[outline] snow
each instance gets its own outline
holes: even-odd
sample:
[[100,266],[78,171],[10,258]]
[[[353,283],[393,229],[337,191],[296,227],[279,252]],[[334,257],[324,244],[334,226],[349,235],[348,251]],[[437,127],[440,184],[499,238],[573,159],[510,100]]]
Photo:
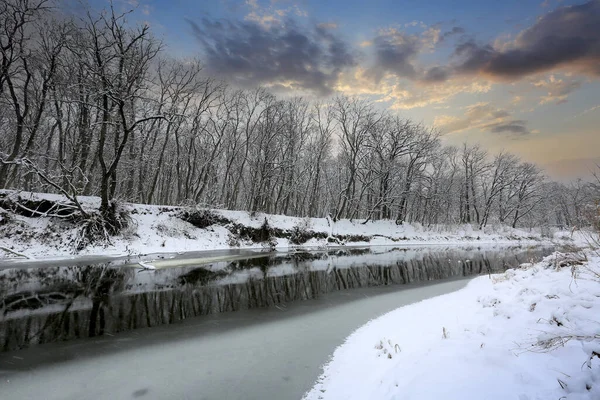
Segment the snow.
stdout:
[[[600,400],[600,356],[590,357],[600,353],[600,284],[597,274],[600,270],[600,256],[590,253],[589,263],[580,267],[557,267],[560,254],[556,254],[537,264],[524,264],[518,269],[510,269],[505,274],[476,278],[459,291],[400,308],[371,321],[350,335],[334,353],[314,387],[305,395],[304,400],[363,399],[420,399],[490,399],[546,400],[551,399],[580,400]],[[556,337],[577,337],[571,340],[551,341]]]
[[[170,252],[174,253],[234,248],[258,248],[262,244],[240,241],[239,245],[232,245],[230,238],[231,233],[226,226],[214,225],[202,230],[177,217],[182,207],[133,204],[126,203],[122,206],[131,213],[132,226],[112,239],[110,243],[89,246],[80,251],[76,251],[73,244],[79,228],[60,219],[47,217],[31,218],[12,214],[9,222],[0,226],[0,246],[11,251],[0,250],[0,258],[13,258],[17,256],[14,252],[28,257],[43,258],[57,258],[78,255],[122,256]],[[359,220],[340,220],[334,223],[329,218],[300,218],[281,215],[251,214],[245,211],[213,210],[236,224],[257,228],[261,226],[266,218],[271,226],[289,231],[298,226],[305,226],[310,230],[328,235],[359,235],[372,238],[369,242],[351,242],[345,244],[358,245],[399,245],[406,246],[424,244],[504,244],[549,242],[537,232],[532,232],[500,226],[487,227],[480,232],[469,225],[435,226],[425,228],[418,224],[406,224],[398,225],[392,220],[372,221],[364,224]],[[281,249],[294,247],[319,248],[330,246],[326,239],[312,239],[300,247],[293,245],[285,238],[276,238],[276,248]],[[42,199],[67,202],[62,196],[53,194],[2,191],[6,194],[31,199]],[[79,197],[83,208],[92,209],[99,205],[98,197]],[[571,239],[563,234],[563,241]]]
[[152,265],[148,263],[141,261],[137,263],[143,268],[141,269],[154,270],[156,269],[155,266]]

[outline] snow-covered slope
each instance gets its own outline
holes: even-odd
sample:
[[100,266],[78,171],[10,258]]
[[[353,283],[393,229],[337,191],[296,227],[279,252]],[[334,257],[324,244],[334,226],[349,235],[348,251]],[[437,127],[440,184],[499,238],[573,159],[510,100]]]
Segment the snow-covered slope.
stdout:
[[[0,257],[15,257],[9,250],[32,257],[58,257],[72,255],[127,255],[166,252],[178,252],[221,249],[236,247],[246,248],[261,247],[260,243],[238,237],[232,226],[258,228],[267,220],[270,226],[288,232],[297,227],[310,231],[316,236],[301,245],[307,247],[318,247],[343,244],[364,245],[462,244],[472,242],[480,244],[492,243],[539,242],[543,240],[539,233],[498,226],[477,230],[468,225],[422,227],[418,224],[397,225],[393,220],[373,221],[364,224],[359,220],[340,220],[335,222],[327,218],[302,218],[279,215],[251,214],[244,211],[214,210],[216,214],[227,219],[230,223],[215,224],[203,229],[197,227],[180,218],[182,207],[129,204],[121,206],[131,214],[132,223],[130,227],[107,243],[91,245],[77,252],[74,245],[78,232],[78,226],[61,218],[39,217],[27,217],[4,210],[5,220],[0,221],[0,247],[7,249],[0,252]],[[43,199],[55,202],[67,201],[60,195],[4,191],[3,195],[18,196],[22,199],[39,201]],[[81,197],[80,201],[84,207],[91,209],[99,207],[99,199],[94,197]],[[294,246],[287,237],[276,237],[273,244],[279,249]]]
[[305,400],[395,399],[436,400],[494,399],[537,400],[557,399],[572,400],[600,400],[600,257],[594,255],[584,266],[559,265],[556,261],[560,254],[556,254],[535,265],[523,264],[519,270],[508,270],[505,274],[476,278],[463,290],[398,309],[372,321],[355,332],[338,348],[313,389],[305,396]]

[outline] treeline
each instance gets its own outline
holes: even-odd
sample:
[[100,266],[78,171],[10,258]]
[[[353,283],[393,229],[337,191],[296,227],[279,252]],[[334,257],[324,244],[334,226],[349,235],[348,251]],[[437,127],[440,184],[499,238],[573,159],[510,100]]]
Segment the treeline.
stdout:
[[102,198],[101,213],[110,213],[115,199],[152,204],[199,204],[215,207],[301,216],[326,216],[366,220],[387,219],[428,224],[473,223],[482,227],[493,221],[515,226],[550,224],[576,225],[583,221],[589,190],[582,183],[577,190],[547,181],[541,169],[504,152],[493,156],[476,146],[446,147],[441,144],[439,131],[377,109],[372,103],[358,98],[340,96],[322,103],[300,98],[278,98],[263,88],[241,91],[203,73],[201,59],[172,59],[147,26],[133,26],[112,8],[99,12],[90,10],[82,17],[68,17],[46,0],[4,0],[0,5],[0,159],[0,188],[63,193],[76,203],[78,195],[98,195]]

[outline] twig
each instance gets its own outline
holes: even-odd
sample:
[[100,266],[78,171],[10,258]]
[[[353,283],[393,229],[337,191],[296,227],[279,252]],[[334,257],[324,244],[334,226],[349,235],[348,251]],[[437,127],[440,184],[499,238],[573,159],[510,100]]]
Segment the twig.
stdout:
[[32,260],[34,260],[34,257],[32,257],[26,254],[15,251],[3,246],[0,246],[0,250],[13,254],[17,256]]
[[[41,212],[27,207],[21,204],[17,201],[16,200],[14,204],[18,207],[33,214],[36,214],[41,216],[44,217],[67,218],[71,217],[71,216],[75,215],[75,211],[70,214],[66,214],[64,215],[56,213],[52,214],[49,212],[59,204],[55,203],[48,211],[44,212]],[[68,205],[62,205],[66,208],[63,209],[75,210],[77,209]]]

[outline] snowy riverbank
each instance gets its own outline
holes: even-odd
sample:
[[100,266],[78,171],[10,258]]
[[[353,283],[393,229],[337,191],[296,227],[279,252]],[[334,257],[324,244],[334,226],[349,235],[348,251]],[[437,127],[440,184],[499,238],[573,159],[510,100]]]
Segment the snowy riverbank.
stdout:
[[524,263],[519,270],[509,270],[503,274],[476,278],[462,290],[395,310],[370,322],[356,331],[338,348],[313,389],[305,395],[305,400],[370,399],[436,400],[493,399],[544,400],[548,399],[591,400],[600,399],[600,256],[588,252],[589,260],[581,265],[571,262],[560,263],[561,259],[573,259],[573,255],[555,254],[534,265]]
[[[532,244],[549,242],[549,238],[543,238],[539,232],[514,229],[503,226],[491,226],[478,231],[470,225],[441,226],[423,227],[418,224],[397,225],[393,220],[373,221],[365,223],[361,220],[340,220],[336,222],[326,218],[299,218],[280,215],[252,214],[244,211],[212,210],[220,221],[202,228],[182,219],[183,207],[157,206],[125,203],[121,207],[130,214],[131,222],[130,227],[111,239],[110,243],[100,243],[89,245],[79,250],[75,249],[80,226],[63,218],[32,215],[22,208],[14,209],[0,208],[0,247],[7,250],[0,251],[0,258],[15,257],[9,250],[31,257],[64,257],[74,255],[133,255],[166,252],[178,252],[238,248],[257,248],[268,244],[252,239],[253,233],[258,231],[266,220],[273,231],[268,245],[278,248],[301,247],[322,247],[330,245],[404,245],[427,244]],[[20,200],[29,208],[35,206],[45,210],[53,204],[65,203],[66,199],[60,195],[2,191],[0,197],[14,201]],[[99,197],[79,197],[82,206],[89,209],[98,209]],[[293,233],[304,232],[308,234],[300,244],[294,242]],[[565,236],[557,233],[556,237]]]

